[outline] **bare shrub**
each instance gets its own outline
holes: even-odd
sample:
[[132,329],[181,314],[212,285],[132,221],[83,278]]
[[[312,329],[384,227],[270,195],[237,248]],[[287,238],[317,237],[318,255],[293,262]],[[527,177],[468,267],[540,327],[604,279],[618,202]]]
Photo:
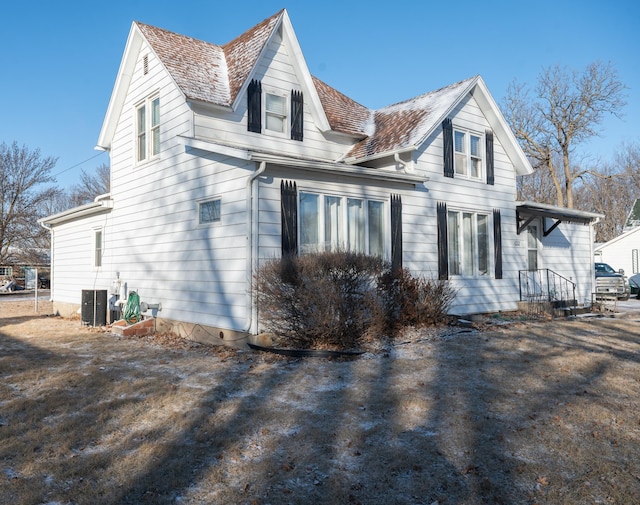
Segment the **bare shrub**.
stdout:
[[417,327],[440,324],[446,321],[448,312],[457,293],[455,289],[448,281],[420,276],[414,276],[405,268],[399,272],[387,272],[380,280],[380,290],[381,296],[384,301],[385,313],[386,331],[393,333],[400,328],[408,326],[413,326]]
[[418,326],[442,322],[455,295],[454,291],[446,281],[428,280],[414,277],[407,271],[393,273],[389,262],[375,257],[349,252],[326,252],[299,256],[291,256],[266,261],[256,272],[256,290],[262,328],[281,337],[288,344],[302,348],[335,347],[344,349],[357,347],[363,337],[392,336],[401,327],[407,325]]
[[341,348],[353,348],[380,311],[376,288],[377,280],[386,267],[386,263],[381,259],[356,253],[344,252],[327,252],[300,256],[289,256],[265,262],[256,273],[256,288],[261,320],[266,329],[279,335],[289,342],[303,348],[330,346]]

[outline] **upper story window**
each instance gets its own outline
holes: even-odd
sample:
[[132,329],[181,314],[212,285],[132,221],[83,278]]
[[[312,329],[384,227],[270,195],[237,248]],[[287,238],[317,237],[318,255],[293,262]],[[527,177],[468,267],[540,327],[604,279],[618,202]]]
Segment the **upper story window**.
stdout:
[[160,151],[160,101],[158,96],[147,99],[136,108],[136,142],[137,146],[136,153],[136,159],[138,163],[152,158],[158,155]]
[[455,158],[454,156],[455,173],[472,178],[481,178],[483,173],[483,161],[482,136],[477,134],[460,130],[454,130],[454,148]]
[[286,95],[275,91],[263,90],[262,83],[255,79],[250,82],[247,91],[247,128],[249,132],[263,133],[263,125],[265,133],[271,133],[284,136],[290,134],[291,140],[303,141],[303,106],[304,102],[302,92],[292,90],[289,103]]
[[270,93],[265,93],[265,126],[266,130],[283,134],[286,133],[287,105],[285,97]]

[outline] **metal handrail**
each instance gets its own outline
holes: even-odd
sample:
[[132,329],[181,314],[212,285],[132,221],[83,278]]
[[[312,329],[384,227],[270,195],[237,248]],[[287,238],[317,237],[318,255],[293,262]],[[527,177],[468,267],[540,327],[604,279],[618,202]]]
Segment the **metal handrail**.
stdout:
[[576,302],[575,291],[576,293],[576,283],[569,279],[549,269],[539,269],[535,270],[519,270],[519,277],[520,301],[536,301],[540,302],[545,301],[552,303],[557,303],[561,306],[569,302],[572,307]]

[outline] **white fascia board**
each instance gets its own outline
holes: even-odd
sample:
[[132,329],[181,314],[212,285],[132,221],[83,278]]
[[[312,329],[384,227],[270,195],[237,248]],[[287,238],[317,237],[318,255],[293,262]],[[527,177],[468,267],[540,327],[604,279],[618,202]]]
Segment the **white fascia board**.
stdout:
[[38,220],[39,223],[43,225],[56,225],[79,218],[101,213],[105,211],[110,211],[113,207],[113,201],[109,199],[103,199],[99,201],[96,201],[67,210]]
[[432,123],[429,128],[413,147],[416,149],[434,132],[451,113],[468,93],[470,93],[478,80],[481,76],[477,76],[470,80],[466,87],[459,92],[456,98],[452,101],[444,112],[438,118],[434,118]]
[[[246,95],[248,86],[255,74],[258,66],[258,62],[263,59],[269,45],[282,22],[283,15],[279,19],[261,50],[261,51],[256,60],[253,67],[238,92],[234,101],[231,105],[232,110],[236,111],[243,100],[246,99]],[[225,63],[226,61],[226,54],[225,56]]]
[[205,151],[244,160],[252,160],[251,155],[248,150],[237,147],[230,146],[183,136],[179,136],[186,147]]
[[270,155],[263,153],[252,153],[250,158],[254,161],[294,168],[300,170],[327,173],[349,177],[390,182],[394,183],[409,184],[415,186],[426,183],[430,178],[420,175],[388,171],[338,163],[334,163],[294,158],[285,158],[278,156]]
[[416,146],[408,146],[410,147],[390,151],[386,151],[373,155],[365,157],[359,158],[354,157],[344,158],[343,161],[347,164],[353,165],[357,163],[362,163],[388,157],[392,157],[397,154],[412,153],[416,150]]
[[[135,22],[133,22],[127,42],[107,111],[95,150],[110,150],[111,146],[111,141],[117,127],[118,121],[123,108],[140,51],[146,39]],[[186,101],[186,97],[183,91],[176,82],[173,75],[166,68],[163,61],[158,56],[151,45],[147,42],[149,49],[165,70],[175,87],[182,95]]]
[[521,176],[525,175],[529,175],[533,173],[533,169],[530,163],[498,106],[480,75],[471,93],[483,111],[493,130],[497,135],[500,140],[503,147],[514,165],[517,175]]
[[628,237],[640,231],[640,227],[636,227],[612,239],[607,242],[596,245],[594,249],[596,251],[601,250],[609,246],[627,238]]
[[293,64],[297,76],[302,79],[305,97],[309,97],[309,103],[313,110],[313,116],[316,122],[316,126],[323,132],[329,131],[331,128],[314,84],[305,59],[289,17],[285,8],[282,18],[283,34],[283,39],[289,52],[293,57],[292,66]]
[[112,140],[133,74],[137,57],[143,42],[143,37],[140,31],[134,22],[131,27],[123,55],[112,92],[103,123],[97,142],[96,149],[101,150],[110,150]]

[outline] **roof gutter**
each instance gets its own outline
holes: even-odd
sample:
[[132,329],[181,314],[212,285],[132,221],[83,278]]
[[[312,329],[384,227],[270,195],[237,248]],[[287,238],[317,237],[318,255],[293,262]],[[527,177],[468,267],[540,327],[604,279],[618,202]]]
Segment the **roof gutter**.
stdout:
[[277,165],[289,167],[294,167],[299,170],[314,172],[327,173],[354,178],[360,178],[372,180],[380,180],[385,182],[416,185],[423,184],[429,180],[428,176],[414,174],[395,172],[358,166],[342,163],[335,163],[293,158],[286,158],[260,153],[251,153],[251,159],[255,161],[265,162]]
[[110,194],[97,196],[93,202],[70,209],[38,220],[39,223],[45,228],[50,229],[50,226],[60,224],[75,219],[101,213],[101,212],[111,210],[113,207],[113,200],[110,199]]

